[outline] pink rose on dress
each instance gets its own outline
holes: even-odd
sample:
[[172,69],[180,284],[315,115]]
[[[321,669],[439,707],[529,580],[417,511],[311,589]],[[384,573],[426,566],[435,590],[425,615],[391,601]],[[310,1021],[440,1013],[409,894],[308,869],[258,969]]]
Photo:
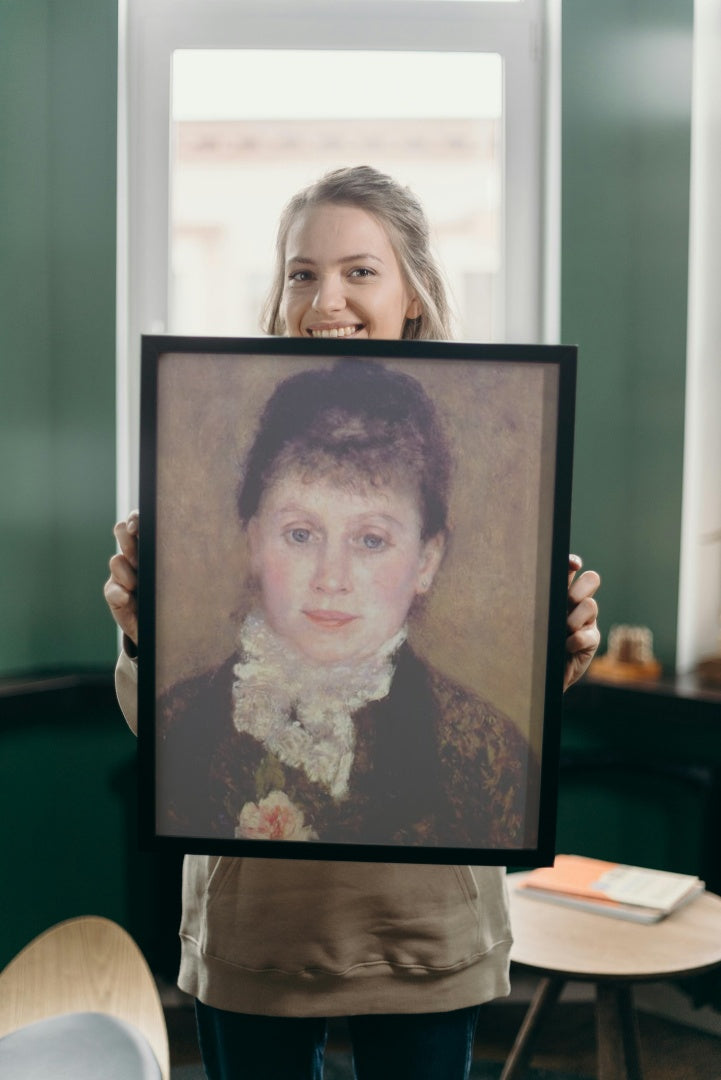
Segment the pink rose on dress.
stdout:
[[319,839],[312,827],[305,825],[303,812],[291,802],[284,792],[276,790],[271,792],[257,803],[249,802],[244,805],[239,815],[235,833],[236,838],[305,841]]

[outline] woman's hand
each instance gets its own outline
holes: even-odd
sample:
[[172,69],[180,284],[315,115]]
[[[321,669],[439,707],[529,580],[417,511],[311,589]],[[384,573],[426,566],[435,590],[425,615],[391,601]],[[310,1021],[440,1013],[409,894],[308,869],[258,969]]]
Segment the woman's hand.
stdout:
[[113,531],[121,551],[109,560],[110,576],[104,587],[104,595],[114,619],[124,634],[137,646],[138,640],[137,586],[139,514],[137,510],[130,513],[127,519],[116,524]]
[[576,577],[583,564],[581,558],[575,555],[569,555],[568,587],[568,604],[566,648],[567,654],[563,686],[564,692],[584,674],[591,662],[600,642],[600,634],[597,624],[598,605],[593,597],[600,585],[600,576],[594,571],[587,571]]

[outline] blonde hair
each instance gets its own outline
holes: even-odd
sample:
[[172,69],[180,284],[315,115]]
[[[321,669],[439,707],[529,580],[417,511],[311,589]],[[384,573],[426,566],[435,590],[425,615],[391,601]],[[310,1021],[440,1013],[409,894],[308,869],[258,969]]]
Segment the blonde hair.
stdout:
[[452,336],[451,313],[442,274],[431,252],[428,222],[420,202],[410,189],[401,185],[392,178],[369,166],[355,166],[332,171],[295,195],[286,206],[280,218],[276,242],[276,259],[273,283],[263,311],[262,329],[268,334],[282,336],[286,331],[281,309],[285,280],[285,263],[288,232],[298,216],[308,208],[328,203],[358,207],[373,215],[386,229],[405,280],[420,302],[422,312],[417,318],[405,320],[401,338],[416,340],[449,340]]

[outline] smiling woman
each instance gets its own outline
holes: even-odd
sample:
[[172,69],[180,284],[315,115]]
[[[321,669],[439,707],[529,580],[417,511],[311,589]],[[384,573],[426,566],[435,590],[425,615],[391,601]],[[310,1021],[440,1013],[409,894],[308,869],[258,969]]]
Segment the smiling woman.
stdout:
[[[282,318],[288,333],[293,336],[400,338],[406,321],[420,315],[420,304],[405,282],[386,231],[374,217],[358,207],[327,204],[310,208],[292,226],[287,237],[286,280],[282,304]],[[382,299],[378,301],[379,285]]]
[[[486,684],[471,689],[452,665],[420,657],[405,637],[407,616],[428,590],[448,532],[449,457],[442,434],[461,404],[468,423],[453,423],[453,434],[470,431],[464,458],[475,482],[461,494],[468,543],[451,596],[453,604],[434,629],[454,654],[470,647],[474,667],[492,653],[491,671],[506,666],[531,715],[543,714],[545,666],[559,693],[564,644],[566,683],[578,678],[596,649],[595,574],[577,575],[579,559],[566,560],[566,541],[554,562],[558,610],[568,627],[553,664],[537,664],[552,588],[537,589],[538,547],[549,555],[556,499],[548,497],[563,401],[575,357],[562,349],[549,369],[510,348],[510,381],[494,348],[377,340],[377,325],[367,320],[369,341],[350,346],[298,336],[224,345],[246,356],[197,354],[200,343],[147,339],[144,356],[161,385],[181,369],[185,346],[198,382],[180,381],[175,399],[151,390],[145,415],[159,438],[158,484],[142,492],[142,533],[137,512],[118,523],[105,596],[128,641],[143,646],[136,666],[129,647],[118,662],[117,690],[128,721],[150,734],[153,799],[145,805],[172,845],[195,852],[184,860],[180,987],[196,998],[200,1042],[208,1074],[242,1074],[254,1080],[321,1073],[328,1014],[379,1022],[353,1033],[356,1072],[366,1080],[429,1080],[468,1075],[478,1004],[508,992],[510,929],[500,860],[526,858],[540,836],[528,741],[508,718],[480,697],[498,697]],[[191,663],[167,681],[160,679],[154,599],[159,598],[168,624],[197,632],[200,614],[213,623],[228,602],[237,606],[237,521],[226,546],[210,510],[209,490],[218,483],[224,508],[237,461],[245,461],[238,510],[252,537],[255,589],[232,640],[208,663],[198,663],[204,628],[189,649]],[[443,314],[441,278],[419,273],[426,247],[378,213],[396,253],[404,300],[421,302],[419,315],[393,302],[392,324],[406,337],[437,337]],[[170,542],[155,544],[155,523],[169,542],[176,534],[166,515],[181,512],[187,524],[177,532],[187,554],[175,559]],[[290,296],[283,238],[275,303]],[[410,865],[456,859],[489,856],[493,866]],[[363,200],[345,197],[325,201],[374,213]],[[319,663],[316,651],[330,640],[339,659]],[[364,590],[375,589],[377,611],[367,615]],[[365,313],[334,321],[340,326],[361,326]],[[217,607],[207,584],[213,576],[224,597]],[[228,393],[230,370],[240,375],[240,394]],[[180,465],[179,483],[164,486],[163,475]],[[151,573],[150,588],[137,586],[140,566]],[[375,180],[397,195],[398,185],[376,173]],[[410,221],[417,218],[417,203],[404,196]],[[200,851],[244,853],[242,858],[207,855]],[[361,642],[352,637],[364,623],[371,629]],[[221,393],[207,400],[216,373]],[[157,709],[157,687],[170,686]],[[162,438],[170,426],[180,444]],[[257,400],[269,402],[259,422]],[[250,450],[245,435],[258,426]]]
[[362,166],[333,170],[292,198],[283,212],[278,228],[274,279],[263,322],[268,333],[293,336],[366,337],[384,339],[448,339],[451,335],[449,307],[441,274],[431,253],[429,229],[425,212],[414,194],[374,168]]

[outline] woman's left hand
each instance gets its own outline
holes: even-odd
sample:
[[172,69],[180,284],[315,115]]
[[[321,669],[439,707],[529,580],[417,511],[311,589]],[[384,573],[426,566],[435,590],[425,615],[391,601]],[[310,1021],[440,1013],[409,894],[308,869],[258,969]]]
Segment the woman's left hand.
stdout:
[[583,565],[581,558],[575,555],[570,555],[568,577],[568,604],[566,648],[567,654],[563,686],[564,692],[584,674],[591,662],[600,642],[600,633],[597,626],[598,605],[593,597],[600,585],[600,576],[594,571],[586,571],[576,578]]

